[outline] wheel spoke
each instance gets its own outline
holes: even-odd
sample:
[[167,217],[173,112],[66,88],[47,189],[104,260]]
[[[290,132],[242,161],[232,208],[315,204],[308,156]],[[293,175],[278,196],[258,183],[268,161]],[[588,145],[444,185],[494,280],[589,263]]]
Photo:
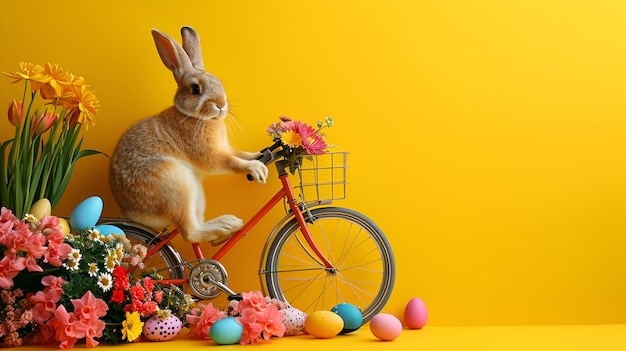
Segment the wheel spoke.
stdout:
[[332,269],[325,268],[304,239],[294,218],[278,232],[268,251],[265,268],[260,271],[265,274],[268,291],[272,297],[276,297],[308,313],[318,309],[331,309],[336,303],[347,302],[359,306],[362,310],[364,321],[367,321],[383,308],[391,293],[395,277],[395,264],[391,250],[384,235],[373,222],[362,215],[350,210],[330,207],[310,210],[315,223],[307,226],[311,233],[313,239],[326,257],[333,265]]

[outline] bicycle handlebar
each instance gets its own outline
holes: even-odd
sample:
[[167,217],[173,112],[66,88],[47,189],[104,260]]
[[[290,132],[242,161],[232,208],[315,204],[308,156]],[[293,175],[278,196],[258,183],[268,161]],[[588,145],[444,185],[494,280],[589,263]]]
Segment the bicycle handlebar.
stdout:
[[[262,162],[266,165],[276,160],[276,155],[274,152],[276,149],[282,146],[282,142],[281,141],[277,141],[272,145],[261,150],[261,155],[256,159]],[[252,182],[253,178],[250,174],[247,174],[247,179]]]

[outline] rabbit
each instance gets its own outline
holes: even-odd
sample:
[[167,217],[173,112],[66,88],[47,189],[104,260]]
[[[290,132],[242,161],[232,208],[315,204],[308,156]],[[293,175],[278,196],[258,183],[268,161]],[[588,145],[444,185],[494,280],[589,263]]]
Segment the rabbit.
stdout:
[[243,220],[233,215],[223,215],[208,221],[204,222],[205,198],[202,180],[205,175],[228,173],[247,173],[261,185],[267,181],[268,170],[264,163],[257,160],[261,153],[235,150],[229,143],[225,121],[229,106],[224,87],[218,78],[204,70],[199,35],[190,27],[186,26],[181,28],[182,46],[167,35],[156,29],[151,30],[157,50],[164,65],[172,71],[178,87],[174,99],[174,105],[153,116],[142,119],[130,126],[121,136],[112,154],[110,164],[110,186],[113,194],[124,215],[133,220],[155,229],[160,229],[172,225],[179,229],[185,241],[192,243],[210,242],[215,246],[225,241],[243,226]]

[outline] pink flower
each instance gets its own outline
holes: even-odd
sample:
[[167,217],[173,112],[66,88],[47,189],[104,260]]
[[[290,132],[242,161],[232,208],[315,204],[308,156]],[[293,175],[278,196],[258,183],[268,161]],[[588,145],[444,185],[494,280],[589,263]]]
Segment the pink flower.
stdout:
[[23,257],[17,257],[13,259],[8,256],[4,256],[0,261],[0,288],[6,289],[10,289],[13,285],[13,280],[26,266],[26,259]]
[[55,290],[49,289],[46,291],[39,291],[35,294],[29,297],[29,301],[34,305],[33,310],[35,322],[43,323],[50,319],[57,308],[57,303],[60,299],[62,295]]
[[91,291],[87,291],[81,299],[72,299],[71,302],[74,307],[74,313],[76,314],[77,318],[83,321],[92,321],[97,320],[101,317],[106,316],[108,309],[108,305],[101,299],[95,297]]
[[72,321],[73,314],[67,312],[64,306],[60,305],[54,313],[54,318],[49,320],[47,324],[54,332],[54,336],[55,340],[60,342],[59,347],[63,349],[68,349],[73,347],[76,342],[79,338],[75,335],[77,334]]
[[256,312],[257,318],[258,323],[262,331],[265,340],[269,340],[271,336],[276,336],[283,337],[285,330],[285,325],[282,323],[285,317],[283,313],[273,304],[269,304],[264,310],[260,312]]
[[[39,230],[47,237],[49,241],[59,243],[63,242],[64,236],[61,230],[59,219],[56,216],[44,215],[41,219],[39,226]],[[56,236],[53,240],[52,236]]]
[[56,267],[60,267],[63,263],[62,260],[66,259],[69,254],[72,250],[72,248],[70,245],[63,243],[58,244],[56,243],[50,242],[48,246],[48,250],[44,254],[44,260],[48,263]]
[[61,298],[63,294],[63,290],[61,286],[65,281],[63,278],[50,275],[43,277],[41,282],[45,287],[44,289],[29,297],[28,299],[33,305],[33,312],[34,320],[42,324],[52,317],[53,314],[57,307],[57,303]]
[[267,303],[262,293],[258,291],[252,291],[248,293],[242,293],[242,299],[239,303],[238,308],[240,311],[244,311],[246,309],[251,308],[256,311],[260,311],[264,309],[267,305]]
[[58,290],[60,290],[61,295],[63,291],[62,289],[62,285],[66,282],[64,278],[51,275],[49,275],[42,278],[42,284],[47,287],[51,289]]
[[50,111],[35,111],[33,119],[31,132],[31,136],[41,134],[45,132],[50,129],[59,118],[59,114],[54,114]]
[[260,325],[257,322],[257,315],[255,310],[249,308],[242,311],[241,315],[236,319],[243,327],[242,337],[239,344],[243,344],[256,343],[260,339],[262,330]]
[[312,134],[310,134],[307,138],[303,138],[302,146],[308,154],[313,155],[323,155],[328,147],[326,141],[316,132]]
[[214,307],[213,308],[212,302],[204,306],[199,316],[197,310],[193,310],[192,313],[186,315],[186,320],[190,323],[193,328],[190,327],[189,337],[194,337],[198,339],[210,340],[209,331],[210,327],[217,321],[225,317],[225,313]]
[[108,310],[108,306],[102,299],[96,298],[91,291],[87,291],[81,299],[72,299],[71,301],[74,308],[74,318],[71,324],[71,331],[73,336],[79,339],[86,338],[87,347],[95,347],[99,342],[95,340],[103,335],[103,331],[106,325],[99,317],[105,317]]
[[154,293],[154,301],[155,301],[160,304],[163,300],[164,292],[160,290]]

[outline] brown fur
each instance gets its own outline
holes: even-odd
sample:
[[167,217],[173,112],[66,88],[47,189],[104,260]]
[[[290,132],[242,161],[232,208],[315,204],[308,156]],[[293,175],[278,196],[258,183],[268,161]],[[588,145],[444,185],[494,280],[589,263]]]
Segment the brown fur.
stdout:
[[[195,31],[188,27],[182,27],[183,47],[158,30],[152,30],[156,46],[163,62],[173,73],[178,86],[173,106],[156,115],[138,121],[122,135],[111,158],[110,183],[113,194],[126,216],[144,224],[158,229],[171,224],[179,228],[184,238],[189,242],[220,241],[242,227],[242,221],[235,216],[226,215],[204,222],[205,201],[202,180],[205,175],[231,172],[250,173],[258,183],[265,183],[267,176],[267,167],[255,159],[259,154],[235,150],[229,144],[224,120],[228,110],[228,102],[220,80],[205,71],[203,67],[199,39]],[[199,86],[200,94],[194,94],[193,84]]]

